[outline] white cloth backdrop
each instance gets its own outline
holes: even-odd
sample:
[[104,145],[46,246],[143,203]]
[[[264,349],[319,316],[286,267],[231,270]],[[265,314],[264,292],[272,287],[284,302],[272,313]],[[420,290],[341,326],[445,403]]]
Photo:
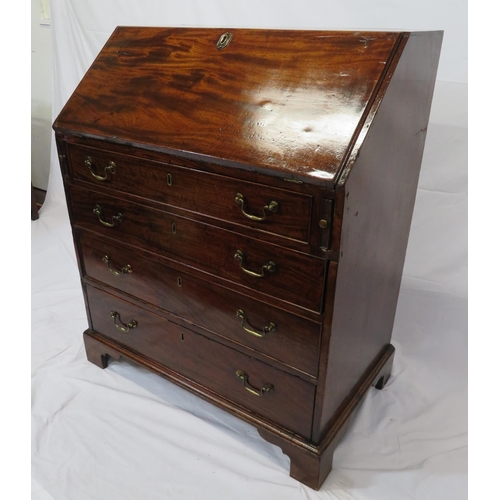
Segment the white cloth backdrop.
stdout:
[[289,460],[279,449],[262,440],[252,427],[141,368],[125,362],[112,362],[106,371],[87,363],[81,337],[87,325],[62,185],[54,147],[48,195],[39,220],[32,223],[32,499],[80,500],[227,499],[334,499],[379,500],[467,498],[467,289],[466,278],[467,186],[467,100],[465,43],[466,9],[465,1],[375,2],[370,0],[289,2],[285,0],[243,2],[231,1],[93,0],[51,0],[54,59],[54,118],[117,25],[320,28],[329,29],[358,28],[445,29],[445,39],[429,128],[393,337],[396,353],[393,376],[384,391],[371,390],[334,456],[334,469],[318,493],[289,478]]

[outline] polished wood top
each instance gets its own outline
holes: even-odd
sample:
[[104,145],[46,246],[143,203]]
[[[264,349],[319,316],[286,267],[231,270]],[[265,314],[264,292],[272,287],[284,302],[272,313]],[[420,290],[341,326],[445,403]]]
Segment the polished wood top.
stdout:
[[[381,79],[402,36],[393,32],[338,32],[316,31],[118,27],[112,35],[55,122],[55,129],[191,156],[202,155],[212,162],[244,168],[269,169],[279,176],[298,176],[314,183],[335,181],[351,143],[363,121]],[[216,41],[228,30],[233,38],[227,47],[218,50]]]

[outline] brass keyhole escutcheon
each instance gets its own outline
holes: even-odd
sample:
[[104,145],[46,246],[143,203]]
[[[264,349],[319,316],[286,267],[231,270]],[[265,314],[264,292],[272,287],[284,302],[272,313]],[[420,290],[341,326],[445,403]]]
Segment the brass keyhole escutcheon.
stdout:
[[229,32],[224,32],[220,37],[216,45],[219,50],[220,50],[228,46],[232,39],[233,35]]

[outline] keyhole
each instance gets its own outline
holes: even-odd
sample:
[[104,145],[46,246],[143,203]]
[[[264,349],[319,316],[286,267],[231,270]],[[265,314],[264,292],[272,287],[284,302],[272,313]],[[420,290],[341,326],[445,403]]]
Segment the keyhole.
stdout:
[[167,174],[167,184],[168,186],[172,186],[172,176],[169,172],[169,174]]
[[176,224],[174,223],[172,223],[172,230],[173,234],[176,234]]
[[228,46],[232,39],[233,35],[229,32],[224,32],[220,37],[216,45],[219,50],[220,50]]
[[177,283],[179,287],[182,287],[182,278],[180,277],[177,278]]
[[184,340],[184,335],[185,334],[181,333],[181,340],[184,341],[185,339]]

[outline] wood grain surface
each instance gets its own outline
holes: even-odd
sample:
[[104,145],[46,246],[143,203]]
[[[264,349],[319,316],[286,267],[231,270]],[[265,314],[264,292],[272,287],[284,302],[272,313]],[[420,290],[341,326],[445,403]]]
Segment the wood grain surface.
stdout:
[[[231,400],[244,406],[262,416],[266,417],[306,438],[310,437],[315,386],[297,377],[292,376],[189,330],[125,301],[91,287],[85,287],[91,310],[93,328],[104,335],[197,382]],[[248,376],[248,384],[259,390],[267,384],[272,384],[273,390],[261,396],[254,395],[243,386],[242,382],[236,375],[236,370],[243,370]],[[120,313],[118,324],[127,323],[134,319],[138,326],[125,333],[114,326],[114,319],[110,317],[111,310]]]
[[[187,168],[172,164],[145,160],[139,156],[124,155],[113,151],[71,145],[68,150],[72,176],[76,179],[89,182],[93,185],[124,193],[136,195],[164,204],[220,220],[225,220],[244,227],[234,229],[243,231],[248,227],[277,234],[304,242],[308,242],[312,200],[311,196],[264,186],[225,176],[204,172],[195,168]],[[274,212],[263,207],[269,207],[272,202],[276,203],[277,208]],[[239,204],[235,201],[238,194],[242,195],[243,204]],[[255,222],[251,216],[264,219]],[[106,170],[111,165],[113,173]],[[135,155],[141,155],[139,149]]]
[[55,129],[179,152],[192,153],[216,160],[264,168],[277,173],[292,173],[325,183],[335,179],[352,139],[399,37],[397,32],[340,32],[231,29],[232,42],[220,51],[215,45],[225,29],[158,28],[118,27],[55,122]]
[[318,391],[325,394],[318,401],[314,438],[318,440],[328,432],[336,413],[370,365],[390,343],[396,310],[417,187],[442,39],[442,32],[416,33],[409,36],[390,73],[387,87],[372,124],[360,148],[355,153],[338,189],[335,226],[338,230],[339,260],[337,269],[335,299],[327,306],[332,308],[332,319],[329,325],[331,336],[325,349],[328,354],[328,365]]
[[[291,251],[279,246],[273,245],[194,221],[117,198],[74,187],[70,187],[74,225],[150,250],[182,263],[237,283],[242,286],[285,300],[314,311],[321,311],[323,291],[323,278],[325,270],[325,261],[305,254]],[[103,214],[101,219],[109,225],[119,213],[124,217],[122,222],[115,221],[114,227],[107,227],[100,222],[94,211],[97,204],[101,207]],[[244,272],[239,261],[234,258],[238,249],[245,255],[244,268],[253,272],[264,274],[262,278],[251,276]],[[262,267],[269,262],[275,262],[275,272],[262,271]]]
[[[291,314],[262,302],[172,268],[165,264],[139,256],[134,252],[81,232],[78,238],[83,258],[84,276],[92,278],[168,311],[183,319],[259,352],[269,357],[269,361],[278,360],[313,376],[317,376],[321,324]],[[242,326],[242,319],[236,315],[241,309],[246,315],[245,327],[262,335],[263,327],[272,323],[276,326],[263,337],[258,337],[247,332]],[[128,265],[131,271],[117,276],[111,270],[118,272]],[[109,258],[108,263],[103,262],[104,255]]]

